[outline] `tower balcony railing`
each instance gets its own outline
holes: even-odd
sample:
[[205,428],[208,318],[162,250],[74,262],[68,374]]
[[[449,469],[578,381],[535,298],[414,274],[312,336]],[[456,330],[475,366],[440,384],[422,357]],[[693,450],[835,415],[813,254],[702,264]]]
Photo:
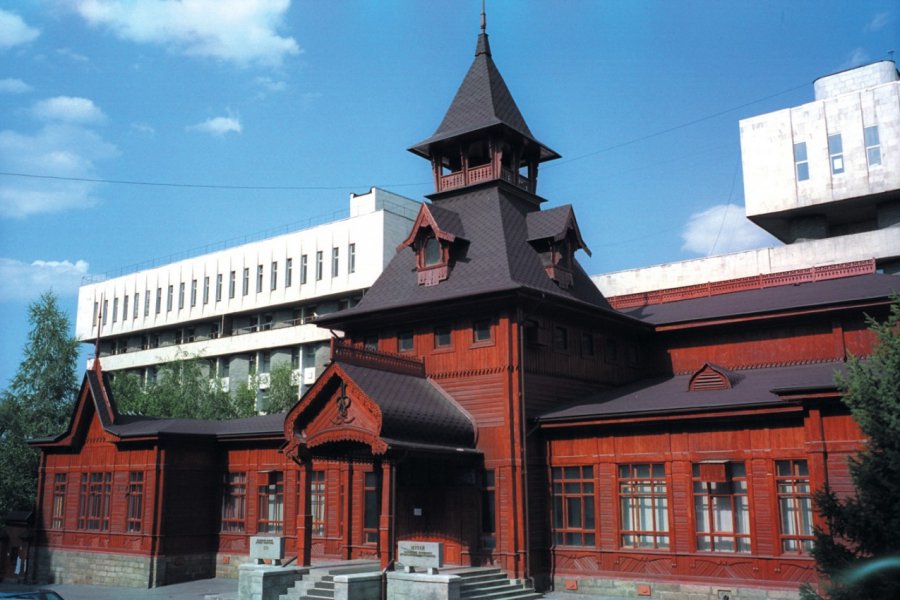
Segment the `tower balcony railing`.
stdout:
[[510,169],[501,167],[499,177],[490,163],[439,176],[438,191],[443,192],[486,181],[500,179],[525,190],[531,190],[530,179]]

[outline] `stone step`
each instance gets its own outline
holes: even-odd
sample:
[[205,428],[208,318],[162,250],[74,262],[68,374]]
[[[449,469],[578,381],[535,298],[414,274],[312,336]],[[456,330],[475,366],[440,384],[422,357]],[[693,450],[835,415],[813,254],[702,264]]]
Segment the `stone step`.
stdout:
[[471,575],[463,579],[462,589],[468,589],[470,588],[493,584],[502,585],[510,581],[500,573],[486,573],[483,575]]
[[542,595],[532,590],[522,588],[521,586],[510,586],[505,589],[490,592],[468,593],[459,595],[461,600],[520,600],[541,598]]
[[496,575],[505,576],[503,572],[498,568],[494,567],[464,567],[462,568],[457,568],[442,570],[442,573],[459,576],[465,578],[475,577],[487,575]]
[[474,581],[464,580],[460,587],[462,593],[471,590],[487,590],[493,588],[509,585],[510,581],[501,576],[491,579],[479,579]]

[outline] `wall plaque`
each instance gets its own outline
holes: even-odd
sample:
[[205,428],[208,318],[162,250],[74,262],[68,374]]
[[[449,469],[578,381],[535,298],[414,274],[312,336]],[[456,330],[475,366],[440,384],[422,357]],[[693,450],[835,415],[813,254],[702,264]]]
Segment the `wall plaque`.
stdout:
[[250,539],[250,559],[264,560],[267,559],[280,561],[284,556],[284,538],[277,536],[252,536]]
[[443,567],[443,543],[411,540],[402,540],[398,542],[397,561],[403,565],[409,567],[436,568]]

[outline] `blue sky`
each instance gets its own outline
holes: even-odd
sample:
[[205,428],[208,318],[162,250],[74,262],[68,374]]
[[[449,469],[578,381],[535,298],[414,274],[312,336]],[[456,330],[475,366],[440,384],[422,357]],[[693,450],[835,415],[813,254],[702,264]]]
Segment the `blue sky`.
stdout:
[[[479,26],[480,0],[317,0],[184,0],[180,1],[22,0],[0,5],[0,386],[5,387],[18,365],[27,330],[27,304],[52,287],[74,321],[76,291],[83,278],[134,270],[140,265],[250,236],[343,216],[349,195],[376,185],[420,200],[431,189],[429,164],[404,150],[434,132],[472,59]],[[898,11],[895,1],[688,2],[488,0],[488,26],[494,58],[535,136],[564,156],[541,169],[539,191],[550,207],[571,202],[593,257],[580,256],[587,270],[595,274],[772,244],[743,219],[738,119],[812,101],[812,81],[820,76],[885,57],[898,46]]]

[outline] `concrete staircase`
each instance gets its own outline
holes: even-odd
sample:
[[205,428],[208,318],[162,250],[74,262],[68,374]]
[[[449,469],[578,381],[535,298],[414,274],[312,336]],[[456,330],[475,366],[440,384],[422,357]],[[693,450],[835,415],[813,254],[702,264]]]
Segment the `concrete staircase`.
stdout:
[[472,567],[442,571],[446,574],[458,575],[463,578],[460,593],[460,600],[531,600],[541,598],[542,595],[534,591],[533,587],[521,580],[509,580],[500,569],[488,567]]
[[[499,568],[487,567],[464,567],[460,568],[441,569],[441,574],[456,575],[462,578],[460,590],[460,600],[532,600],[542,598],[531,586],[521,580],[510,580]],[[314,567],[283,594],[278,599],[283,600],[329,600],[334,598],[334,577],[340,575],[376,572],[380,571],[378,562],[366,561],[356,561],[327,566]]]
[[349,561],[338,565],[314,567],[283,594],[279,596],[279,600],[321,600],[334,598],[334,576],[381,571],[378,561]]

